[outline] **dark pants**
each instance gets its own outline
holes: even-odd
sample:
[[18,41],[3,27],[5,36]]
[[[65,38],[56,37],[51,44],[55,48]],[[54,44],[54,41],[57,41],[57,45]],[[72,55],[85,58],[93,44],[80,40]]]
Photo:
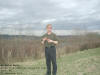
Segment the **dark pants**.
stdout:
[[52,61],[53,68],[53,72],[52,70],[53,75],[56,75],[57,70],[56,57],[56,50],[55,46],[50,46],[52,47],[45,47],[45,55],[46,59],[47,71],[47,75],[51,75],[51,63]]

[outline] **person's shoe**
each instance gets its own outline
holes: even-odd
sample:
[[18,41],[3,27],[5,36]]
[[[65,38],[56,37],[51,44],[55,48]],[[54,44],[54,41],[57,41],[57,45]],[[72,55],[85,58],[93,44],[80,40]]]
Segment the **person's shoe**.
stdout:
[[46,73],[45,75],[52,75],[50,73]]
[[56,73],[53,73],[53,75],[56,75]]
[[44,74],[47,75],[52,75],[50,74]]

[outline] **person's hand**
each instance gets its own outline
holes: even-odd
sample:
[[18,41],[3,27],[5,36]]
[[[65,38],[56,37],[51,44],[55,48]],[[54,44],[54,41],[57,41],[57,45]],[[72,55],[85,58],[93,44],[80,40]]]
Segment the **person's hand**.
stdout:
[[43,38],[41,43],[44,44],[44,43],[47,39],[47,37],[45,37]]
[[49,39],[46,40],[50,43],[54,41],[50,39]]
[[47,37],[45,37],[44,36],[43,41],[46,41],[47,39]]

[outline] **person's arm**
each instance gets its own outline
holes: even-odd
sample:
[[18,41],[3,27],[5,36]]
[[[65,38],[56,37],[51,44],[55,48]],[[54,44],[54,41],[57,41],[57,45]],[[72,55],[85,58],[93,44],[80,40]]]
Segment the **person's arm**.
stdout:
[[53,41],[55,40],[48,39],[47,41],[50,43],[58,44],[58,41]]

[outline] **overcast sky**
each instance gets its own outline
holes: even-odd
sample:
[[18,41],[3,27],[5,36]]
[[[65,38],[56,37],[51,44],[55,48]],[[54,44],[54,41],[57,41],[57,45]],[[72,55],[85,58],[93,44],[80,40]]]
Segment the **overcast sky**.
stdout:
[[79,29],[96,30],[100,30],[100,0],[0,0],[0,33],[6,33],[10,34],[15,32],[12,31],[16,30],[14,31],[16,32],[24,30],[24,33],[28,32],[27,33],[27,35],[29,31],[32,32],[32,30],[44,30],[45,26],[49,23],[52,24],[54,29],[57,30],[66,30]]

